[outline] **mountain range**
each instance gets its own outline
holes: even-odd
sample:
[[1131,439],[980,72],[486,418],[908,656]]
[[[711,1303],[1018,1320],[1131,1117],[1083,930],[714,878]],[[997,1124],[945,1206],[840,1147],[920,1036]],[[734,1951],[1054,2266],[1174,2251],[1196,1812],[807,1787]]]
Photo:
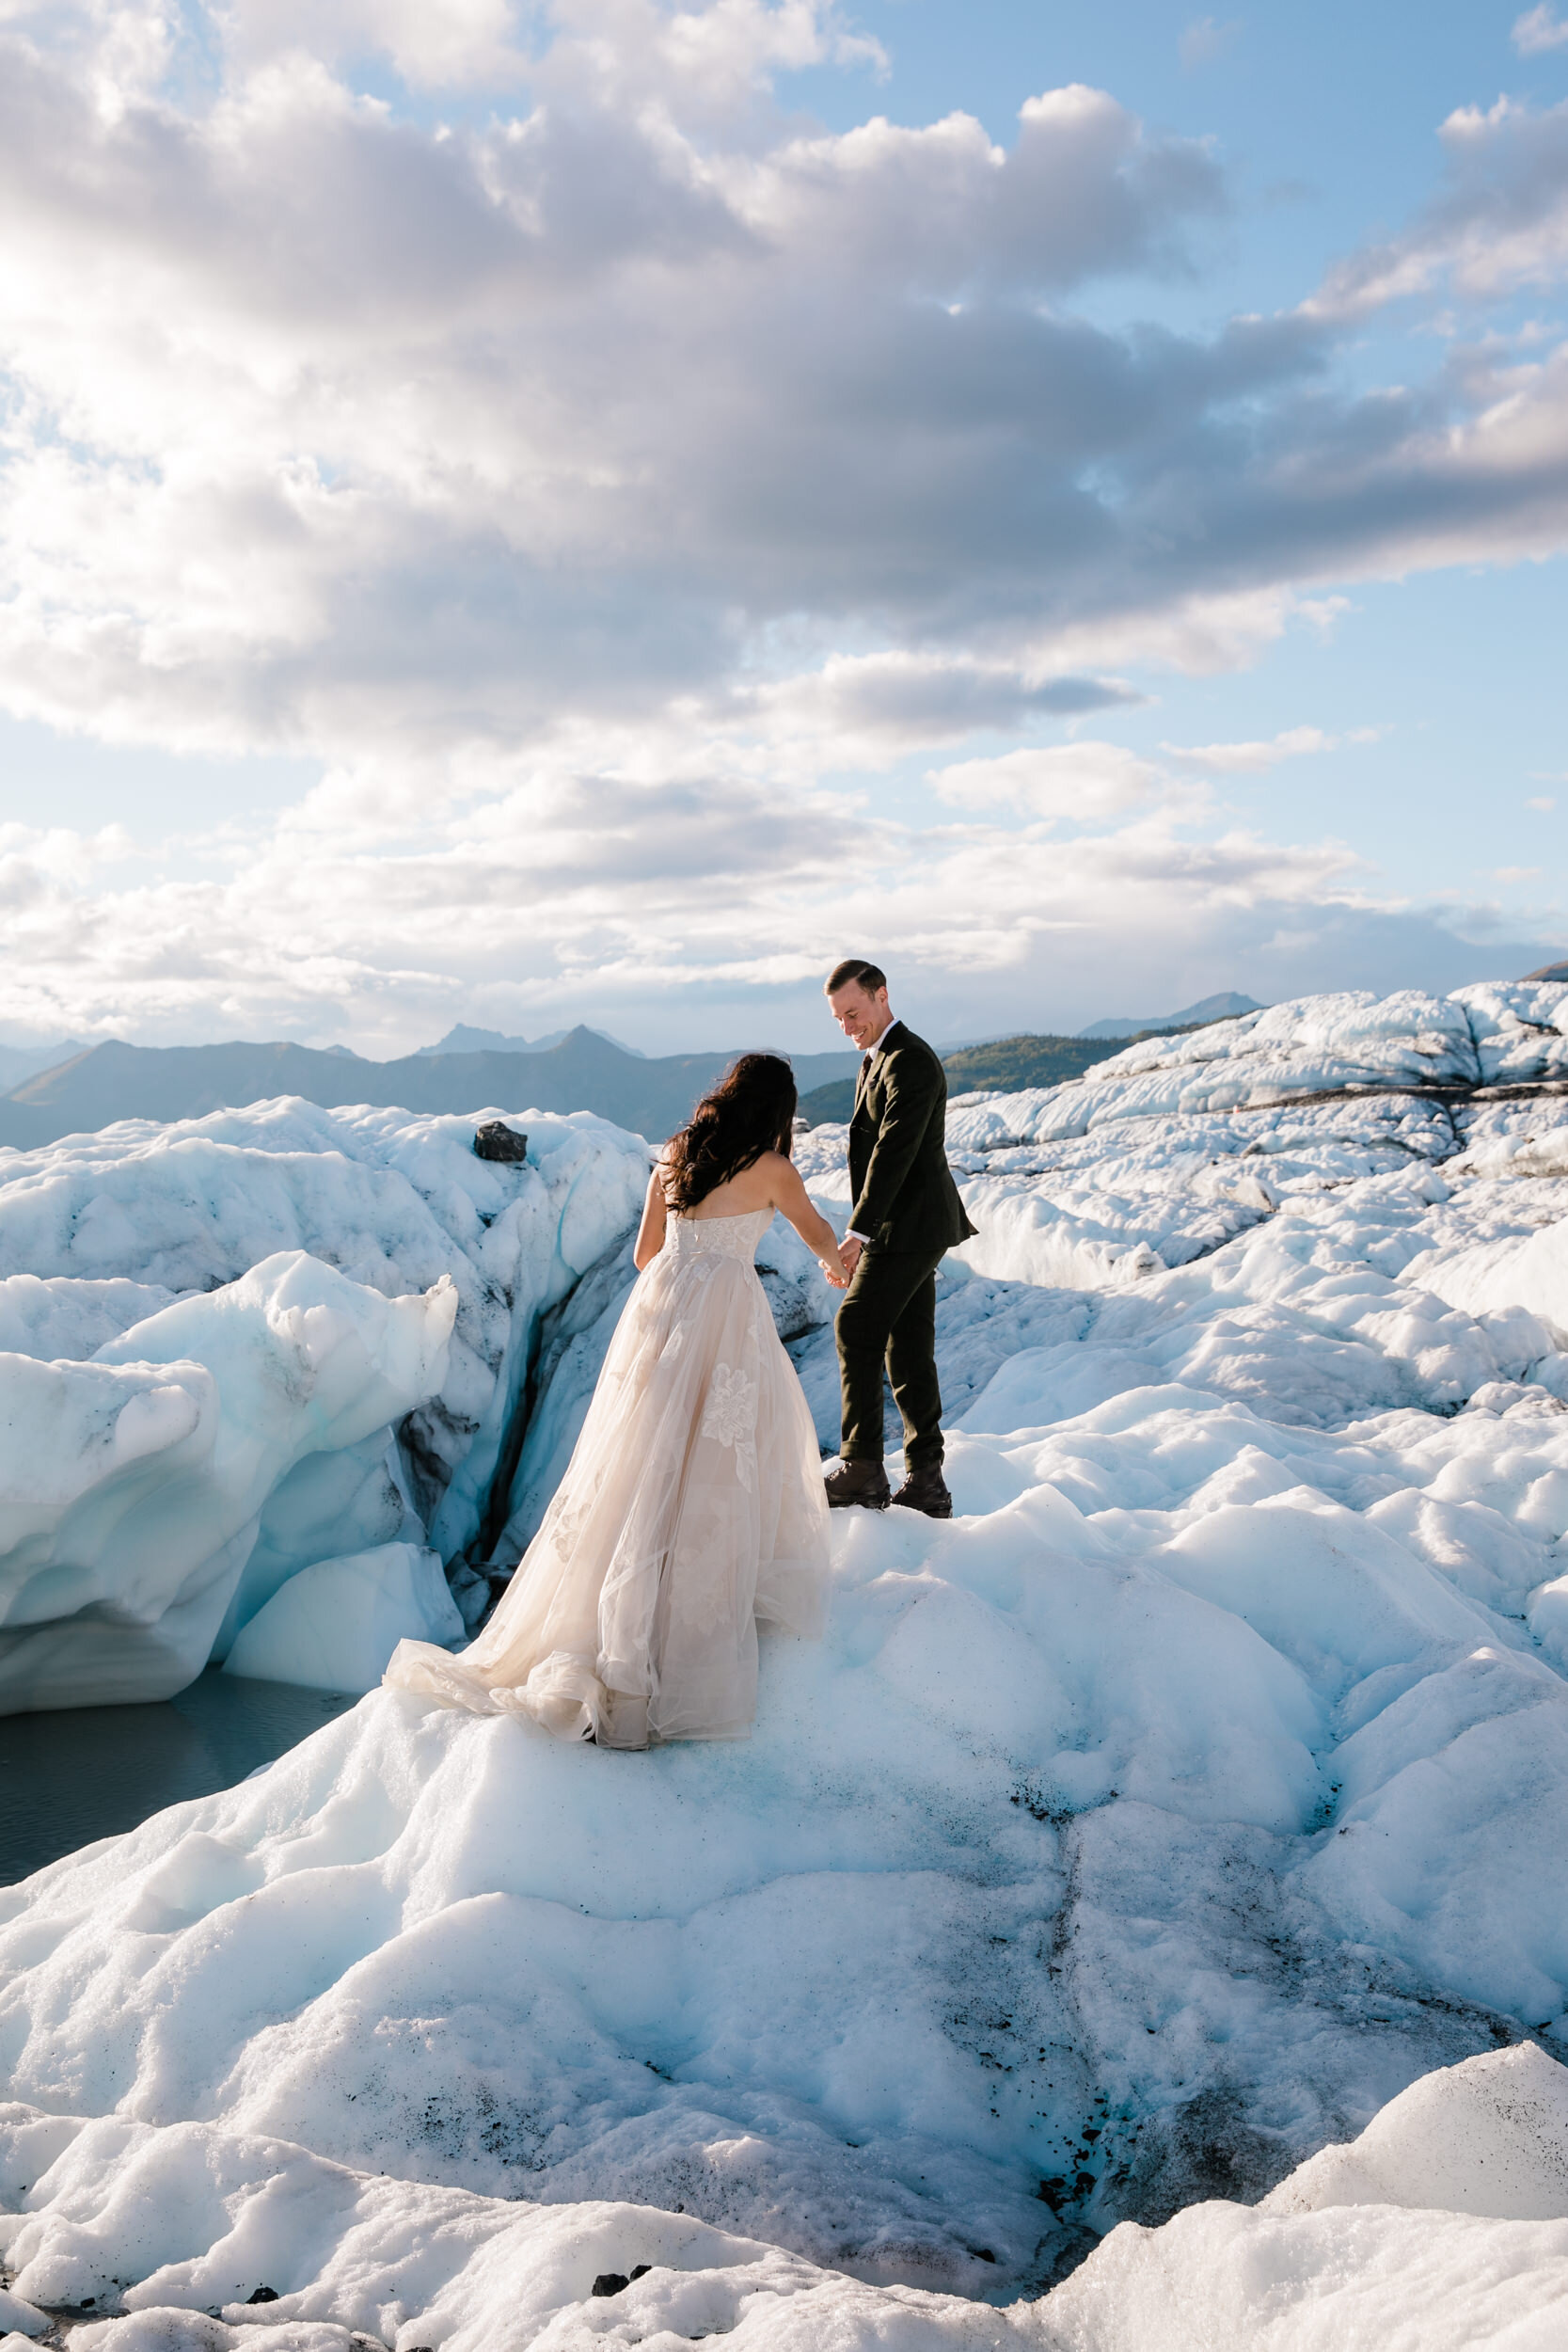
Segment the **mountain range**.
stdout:
[[1182,1009],[1164,1016],[1115,1017],[1100,1020],[1077,1034],[1085,1040],[1111,1039],[1125,1041],[1140,1036],[1196,1027],[1264,1009],[1256,1000],[1235,992],[1225,992],[1209,996]]
[[[417,1057],[482,1052],[501,1052],[518,1054],[541,1054],[561,1044],[575,1032],[569,1029],[556,1030],[535,1041],[459,1023],[435,1044],[417,1049]],[[637,1059],[648,1059],[642,1050],[630,1045],[602,1030],[590,1029],[585,1032],[616,1046],[619,1051]]]
[[66,1039],[45,1046],[22,1047],[0,1043],[0,1089],[14,1088],[30,1076],[76,1057],[88,1049],[88,1041],[81,1039]]
[[[28,1149],[133,1118],[166,1122],[280,1095],[296,1095],[326,1107],[361,1104],[436,1113],[466,1112],[490,1106],[561,1112],[583,1108],[656,1140],[674,1131],[735,1057],[726,1051],[649,1057],[586,1025],[531,1042],[459,1024],[437,1045],[394,1060],[373,1061],[338,1046],[316,1048],[282,1041],[146,1048],[115,1040],[74,1052],[60,1047],[68,1057],[32,1068],[0,1098],[0,1146]],[[1030,1033],[954,1050],[944,1056],[951,1091],[1009,1090],[1060,1083],[1121,1049],[1123,1025],[1103,1023],[1077,1037]],[[813,1125],[849,1117],[860,1056],[850,1049],[791,1057],[800,1089],[802,1114]],[[1172,1017],[1145,1024],[1148,1032],[1194,1025]],[[1225,1011],[1249,1007],[1250,999],[1208,999]]]
[[[109,1041],[24,1079],[0,1101],[0,1144],[25,1149],[135,1117],[161,1121],[193,1118],[278,1095],[295,1095],[327,1107],[365,1103],[429,1112],[467,1112],[488,1106],[562,1112],[584,1108],[653,1138],[662,1138],[685,1121],[699,1095],[730,1066],[729,1052],[641,1058],[581,1025],[552,1046],[503,1051],[448,1052],[377,1062],[341,1051],[275,1042],[151,1048]],[[792,1057],[802,1092],[854,1074],[860,1057],[848,1050]]]

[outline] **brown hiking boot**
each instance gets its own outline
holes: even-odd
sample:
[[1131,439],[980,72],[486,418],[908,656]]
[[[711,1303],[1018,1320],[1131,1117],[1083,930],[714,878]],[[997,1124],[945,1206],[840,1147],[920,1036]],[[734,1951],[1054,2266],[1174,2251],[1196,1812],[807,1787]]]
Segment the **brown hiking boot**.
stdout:
[[882,1462],[870,1460],[846,1461],[826,1476],[824,1484],[830,1508],[859,1506],[879,1510],[887,1508],[892,1495]]
[[938,1519],[950,1519],[953,1515],[953,1502],[940,1466],[908,1472],[904,1482],[890,1499],[893,1505],[913,1509]]

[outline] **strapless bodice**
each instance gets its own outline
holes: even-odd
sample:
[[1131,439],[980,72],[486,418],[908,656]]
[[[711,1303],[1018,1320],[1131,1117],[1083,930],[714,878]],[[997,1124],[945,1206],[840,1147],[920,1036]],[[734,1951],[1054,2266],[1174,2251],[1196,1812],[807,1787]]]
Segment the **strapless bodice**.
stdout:
[[684,1259],[710,1256],[726,1258],[751,1263],[760,1241],[773,1220],[771,1208],[752,1213],[702,1218],[673,1215],[667,1227],[667,1245],[673,1256]]

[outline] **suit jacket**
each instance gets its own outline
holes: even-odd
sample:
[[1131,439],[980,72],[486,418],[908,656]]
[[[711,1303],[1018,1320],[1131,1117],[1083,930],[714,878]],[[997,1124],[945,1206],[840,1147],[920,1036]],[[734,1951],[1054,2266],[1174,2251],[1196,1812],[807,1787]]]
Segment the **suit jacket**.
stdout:
[[880,1248],[937,1255],[975,1233],[958,1195],[945,1154],[946,1079],[940,1058],[928,1045],[897,1022],[863,1063],[848,1141],[848,1159],[855,1201],[848,1227]]

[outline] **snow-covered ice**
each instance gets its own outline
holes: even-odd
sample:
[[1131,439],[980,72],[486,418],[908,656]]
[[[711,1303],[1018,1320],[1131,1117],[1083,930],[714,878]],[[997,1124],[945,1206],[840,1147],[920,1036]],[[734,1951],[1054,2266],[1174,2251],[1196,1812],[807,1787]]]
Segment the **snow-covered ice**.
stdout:
[[[1435,2074],[1386,2108],[1356,2143],[1323,2152],[1254,2210],[1217,2199],[1193,2205],[1159,2230],[1124,2222],[1053,2293],[999,2310],[917,2289],[876,2286],[682,2214],[610,2201],[558,2206],[525,2204],[337,2165],[293,2142],[192,2122],[170,2126],[58,2117],[16,2104],[0,2109],[0,2183],[13,2210],[0,2218],[0,2241],[23,2288],[53,2308],[119,2305],[125,2313],[76,2326],[75,2352],[357,2352],[426,2341],[447,2352],[585,2352],[608,2344],[670,2347],[711,2337],[768,2352],[1319,2352],[1377,2344],[1395,2352],[1556,2352],[1568,2302],[1568,2073],[1528,2046]],[[44,2313],[12,2294],[0,2306],[34,2333]]]
[[449,1645],[463,1639],[464,1624],[436,1553],[414,1543],[399,1541],[343,1557],[313,1563],[295,1572],[239,1629],[225,1660],[226,1673],[346,1692],[363,1692],[378,1686],[399,1641],[409,1637]]
[[263,1505],[295,1468],[313,1455],[360,1444],[439,1388],[456,1301],[450,1282],[421,1296],[388,1300],[298,1251],[271,1256],[232,1284],[166,1306],[81,1363],[0,1356],[0,1397],[8,1428],[5,1489],[0,1501],[0,1586],[7,1619],[0,1636],[0,1692],[12,1708],[165,1696],[185,1686],[205,1663],[243,1581]]
[[[396,1548],[430,1543],[451,1563],[477,1542],[546,1316],[619,1241],[640,1203],[649,1158],[643,1143],[594,1119],[528,1117],[528,1164],[486,1163],[471,1152],[475,1119],[426,1118],[279,1102],[164,1127],[138,1120],[28,1153],[0,1152],[0,1383],[15,1434],[0,1489],[0,1708],[164,1696],[182,1686],[302,1569],[373,1549],[383,1554],[382,1618],[416,1638],[456,1620],[415,1603]],[[427,1339],[386,1375],[366,1334],[417,1326]],[[363,1357],[358,1402],[337,1391]],[[282,1651],[256,1641],[250,1671]],[[349,1642],[356,1677],[367,1653]]]
[[[427,1290],[447,1275],[459,1294],[447,1378],[406,1434],[417,1503],[444,1556],[462,1549],[473,1533],[515,1393],[525,1377],[532,1326],[623,1233],[640,1207],[649,1159],[642,1142],[583,1112],[566,1118],[485,1106],[464,1118],[376,1109],[327,1109],[291,1098],[167,1125],[135,1120],[26,1152],[0,1152],[0,1273],[91,1283],[101,1295],[116,1276],[173,1292],[214,1288],[280,1250],[303,1249],[384,1296]],[[476,1125],[496,1117],[528,1129],[528,1163],[481,1161],[470,1149]],[[99,1297],[99,1312],[114,1313],[116,1301]]]
[[[975,2295],[1037,2288],[1097,2231],[1130,2214],[1154,2224],[1195,2195],[1253,2196],[1433,2066],[1551,2024],[1565,2004],[1560,1883],[1565,1686],[1453,1583],[1346,1509],[1285,1490],[1250,1590],[1234,1505],[1164,1513],[1095,1513],[1037,1480],[948,1528],[860,1518],[835,1529],[836,1594],[827,1643],[767,1645],[764,1710],[752,1743],[630,1758],[561,1745],[524,1723],[467,1719],[382,1692],[243,1788],[173,1811],[12,1891],[0,1938],[0,2044],[13,2093],[43,2108],[282,2138],[351,2167],[556,2206],[632,2198],[862,2277]],[[1117,1471],[1104,1408],[1058,1438]]]
[[[379,1691],[244,1787],[174,1810],[0,1894],[0,2053],[16,2100],[0,2193],[24,2299],[127,2303],[82,2352],[231,2351],[243,2328],[281,2328],[276,2352],[345,2352],[356,2328],[398,2347],[676,2342],[721,2331],[757,2344],[1193,2346],[1557,2344],[1568,2312],[1568,988],[1495,987],[1433,997],[1316,999],[1132,1049],[1068,1088],[953,1104],[949,1146],[980,1231],[939,1286],[956,1521],[838,1515],[826,1642],[764,1641],[761,1714],[750,1743],[621,1757]],[[225,1364],[142,1349],[141,1332],[218,1300],[271,1256],[428,1316],[453,1283],[455,1335],[426,1401],[304,1456],[268,1486],[229,1637],[299,1660],[318,1584],[358,1579],[364,1662],[384,1631],[377,1578],[404,1561],[407,1606],[440,1605],[427,1537],[472,1618],[489,1586],[463,1564],[515,1558],[561,1471],[624,1293],[646,1147],[594,1120],[535,1120],[528,1168],[475,1162],[470,1122],[275,1105],[0,1160],[0,1328],[31,1375],[121,1383],[153,1438]],[[836,1405],[828,1295],[790,1238],[773,1236],[765,1279],[830,1445]],[[831,1215],[847,1211],[842,1129],[800,1139],[809,1184]],[[594,2297],[594,2275],[647,2276]]]

